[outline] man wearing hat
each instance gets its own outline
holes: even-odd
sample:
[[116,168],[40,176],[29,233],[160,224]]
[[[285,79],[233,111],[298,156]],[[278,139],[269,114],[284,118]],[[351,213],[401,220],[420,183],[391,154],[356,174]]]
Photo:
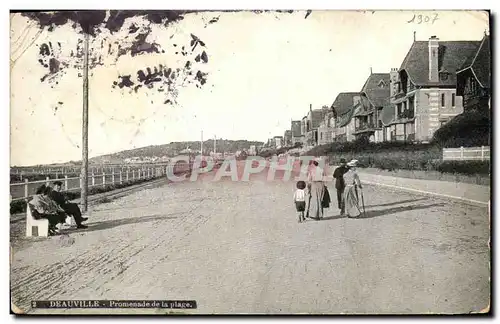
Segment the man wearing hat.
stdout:
[[337,191],[338,208],[339,208],[341,212],[341,216],[345,214],[345,205],[343,200],[343,196],[346,185],[344,179],[344,175],[349,169],[344,158],[340,158],[340,166],[336,168],[333,174],[333,176],[336,180],[335,181],[335,187]]
[[65,212],[67,214],[74,217],[77,228],[87,228],[87,226],[82,224],[82,222],[86,221],[88,218],[82,216],[80,209],[77,204],[69,202],[66,198],[61,191],[62,187],[62,181],[56,181],[52,184],[54,184],[54,190],[50,191],[50,196]]

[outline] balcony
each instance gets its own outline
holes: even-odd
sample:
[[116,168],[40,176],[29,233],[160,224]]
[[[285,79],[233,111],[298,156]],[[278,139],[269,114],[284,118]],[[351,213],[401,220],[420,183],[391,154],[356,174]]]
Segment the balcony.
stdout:
[[371,105],[370,108],[364,109],[362,109],[355,114],[355,117],[362,116],[367,116],[374,113],[375,111],[375,110]]
[[398,112],[397,119],[400,120],[410,120],[414,118],[414,110],[412,109],[406,109],[399,113]]
[[373,123],[361,123],[359,126],[355,127],[355,129],[354,134],[358,134],[368,132],[374,132],[376,129],[376,125]]

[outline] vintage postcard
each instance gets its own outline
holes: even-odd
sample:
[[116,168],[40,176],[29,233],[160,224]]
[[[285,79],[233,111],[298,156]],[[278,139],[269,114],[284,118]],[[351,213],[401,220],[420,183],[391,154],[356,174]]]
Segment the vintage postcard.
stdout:
[[342,10],[98,10],[90,11],[10,11],[10,275],[11,313],[19,314],[155,314],[160,315],[221,314],[489,314],[491,298],[490,209],[491,170],[491,54],[490,11]]

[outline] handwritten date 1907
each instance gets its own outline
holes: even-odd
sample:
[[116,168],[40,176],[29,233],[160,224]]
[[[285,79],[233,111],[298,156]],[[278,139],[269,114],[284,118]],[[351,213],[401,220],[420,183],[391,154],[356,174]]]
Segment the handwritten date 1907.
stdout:
[[420,14],[418,15],[414,14],[411,20],[408,21],[408,23],[414,23],[418,24],[427,23],[433,24],[437,19],[438,21],[438,14],[436,13],[435,13],[428,15],[424,15]]

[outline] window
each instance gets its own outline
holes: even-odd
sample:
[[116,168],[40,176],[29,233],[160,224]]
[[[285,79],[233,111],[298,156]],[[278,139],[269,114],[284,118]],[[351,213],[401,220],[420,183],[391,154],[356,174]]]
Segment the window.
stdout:
[[474,77],[470,77],[469,80],[470,87],[469,92],[469,94],[474,94],[476,91],[476,81]]
[[455,101],[456,103],[456,94],[453,93],[452,96],[452,107],[455,107],[456,105]]
[[445,95],[443,92],[441,95],[441,106],[444,107],[445,107]]

